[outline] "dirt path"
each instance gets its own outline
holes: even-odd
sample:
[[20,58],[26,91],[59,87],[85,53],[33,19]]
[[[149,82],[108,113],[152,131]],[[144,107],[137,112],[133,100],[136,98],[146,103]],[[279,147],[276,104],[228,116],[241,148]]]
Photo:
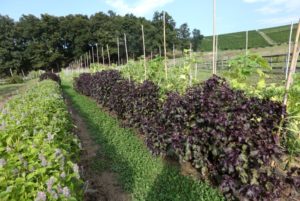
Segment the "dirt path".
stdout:
[[263,32],[258,30],[257,32],[267,41],[269,45],[274,46],[272,45],[276,45],[276,42],[271,39],[268,35]]
[[104,161],[105,164],[107,160],[101,153],[99,145],[95,144],[87,128],[87,126],[81,117],[78,113],[72,106],[70,100],[67,99],[67,103],[69,111],[73,120],[73,123],[77,126],[75,131],[79,138],[81,142],[83,150],[81,154],[79,165],[80,165],[81,173],[82,177],[85,182],[85,190],[84,201],[130,201],[130,195],[123,191],[122,187],[118,183],[116,174],[106,169],[99,172],[93,167],[97,161]]

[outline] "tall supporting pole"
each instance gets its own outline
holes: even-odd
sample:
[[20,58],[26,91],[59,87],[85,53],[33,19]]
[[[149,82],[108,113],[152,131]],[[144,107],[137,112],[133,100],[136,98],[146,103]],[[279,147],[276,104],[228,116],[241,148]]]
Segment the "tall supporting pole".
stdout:
[[87,69],[88,65],[88,54],[86,52],[85,56],[86,66],[85,66]]
[[293,55],[289,72],[288,77],[286,83],[286,90],[284,98],[284,105],[288,104],[287,103],[288,97],[288,91],[293,82],[293,77],[292,77],[296,70],[297,63],[300,51],[300,43],[299,39],[300,35],[300,19],[299,21],[297,31],[296,37],[294,45]]
[[92,45],[92,61],[94,64],[94,47]]
[[173,42],[173,64],[174,68],[176,64],[175,51],[175,44]]
[[80,56],[80,68],[82,68],[82,56]]
[[99,63],[99,57],[98,44],[96,42],[96,48],[97,60],[98,65]]
[[159,46],[159,56],[162,57],[161,48],[161,46]]
[[102,64],[105,65],[104,51],[104,47],[102,45],[101,51],[102,49]]
[[119,36],[117,39],[117,44],[118,58],[118,65],[120,65],[120,50],[119,45],[120,47],[119,40]]
[[110,56],[109,47],[107,43],[106,48],[107,46],[107,53],[108,57],[109,67],[111,65]]
[[293,21],[291,24],[289,39],[289,45],[287,58],[286,67],[286,78],[287,80],[289,70],[290,58],[291,51],[292,41],[291,42],[292,38],[293,26]]
[[164,38],[163,36],[164,40],[164,59],[165,73],[166,81],[168,77],[168,73],[167,70],[168,72],[167,65],[167,57],[166,42],[166,20],[165,11],[163,14],[163,34]]
[[147,70],[146,61],[146,57],[145,42],[144,33],[144,29],[143,25],[141,25],[142,33],[143,48],[144,60],[144,78],[146,81],[147,77]]
[[[189,86],[192,86],[192,69],[190,65],[189,72]],[[190,62],[192,62],[192,43],[190,43],[190,53],[189,58],[190,56]]]
[[248,53],[248,31],[246,31],[246,39],[245,50],[245,54],[247,57]]
[[129,59],[128,55],[127,42],[126,34],[124,32],[124,38],[125,48],[126,58],[126,62],[127,64]]
[[215,23],[216,17],[216,0],[213,0],[213,53],[212,57],[213,56],[212,60],[213,66],[213,74],[216,74],[216,63],[215,58],[216,60],[215,56],[216,48],[216,27]]

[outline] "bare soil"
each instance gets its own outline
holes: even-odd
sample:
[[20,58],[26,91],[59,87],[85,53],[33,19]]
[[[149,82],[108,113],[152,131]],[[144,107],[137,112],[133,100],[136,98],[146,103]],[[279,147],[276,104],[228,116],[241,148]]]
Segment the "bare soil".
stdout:
[[67,105],[73,121],[76,127],[75,132],[80,140],[82,145],[82,152],[80,158],[79,164],[81,171],[81,176],[85,182],[84,199],[86,201],[127,201],[131,200],[130,195],[123,190],[117,179],[117,175],[108,169],[106,168],[100,171],[95,170],[94,166],[95,162],[100,161],[108,161],[105,157],[101,152],[100,146],[94,142],[87,128],[86,124],[76,110],[72,106],[70,100],[67,99]]

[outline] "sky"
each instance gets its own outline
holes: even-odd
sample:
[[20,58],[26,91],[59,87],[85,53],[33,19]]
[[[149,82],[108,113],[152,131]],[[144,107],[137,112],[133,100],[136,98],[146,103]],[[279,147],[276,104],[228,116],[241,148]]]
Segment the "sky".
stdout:
[[[61,16],[71,14],[80,14],[91,15],[97,12],[102,12],[106,13],[109,9],[120,15],[128,13],[132,13],[138,16],[141,16],[151,20],[153,16],[154,11],[166,11],[175,19],[177,27],[186,22],[189,26],[191,30],[195,28],[200,29],[201,33],[207,36],[212,34],[213,0],[84,0],[0,0],[0,15],[7,15],[17,21],[22,14],[33,14],[37,16],[41,14],[46,13],[57,16]],[[217,10],[216,29],[219,34],[258,29],[280,25],[284,25],[299,21],[300,15],[300,0],[216,0]]]

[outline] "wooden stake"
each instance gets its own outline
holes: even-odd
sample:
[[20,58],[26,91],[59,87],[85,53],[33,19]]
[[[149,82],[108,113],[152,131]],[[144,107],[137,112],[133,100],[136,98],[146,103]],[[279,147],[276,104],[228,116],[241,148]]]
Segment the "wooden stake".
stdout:
[[176,64],[175,51],[175,44],[173,42],[173,64],[174,68]]
[[106,48],[107,46],[107,53],[108,57],[109,67],[111,65],[110,56],[109,47],[107,43]]
[[159,53],[160,57],[162,57],[161,48],[161,46],[159,46]]
[[124,32],[124,40],[125,46],[126,58],[126,62],[127,64],[129,59],[128,55],[127,42],[126,35]]
[[143,47],[144,61],[144,80],[148,79],[147,78],[147,73],[146,58],[145,43],[144,33],[144,29],[143,25],[141,25],[142,33],[142,37]]
[[166,81],[168,77],[168,73],[167,70],[168,72],[167,65],[167,57],[166,42],[166,26],[165,11],[163,14],[163,34],[164,38],[163,36],[164,40],[164,59],[165,73]]
[[96,48],[97,60],[98,65],[99,63],[99,57],[98,44],[96,42]]
[[25,77],[25,75],[23,69],[21,69],[21,70],[23,77],[24,79]]
[[11,67],[10,70],[11,77],[13,77],[13,73]]
[[213,74],[216,74],[216,65],[215,60],[216,44],[216,30],[215,32],[216,28],[215,24],[216,16],[216,0],[213,0],[213,56],[212,60],[213,66]]
[[117,43],[118,57],[118,65],[120,65],[120,54],[119,41],[119,36],[117,39]]
[[215,55],[215,74],[217,74],[218,60],[218,35],[216,35],[216,43],[215,52],[216,50]]
[[86,66],[85,66],[87,69],[88,65],[88,54],[86,52],[85,56]]
[[[192,69],[190,64],[189,74],[189,86],[192,86]],[[190,56],[189,54],[190,59],[190,63],[192,62],[191,58],[192,60],[192,43],[190,43]]]
[[246,31],[246,40],[245,53],[246,57],[248,54],[248,31]]
[[105,65],[104,51],[103,45],[102,47],[102,64]]
[[286,65],[286,78],[287,80],[289,70],[290,58],[291,51],[292,41],[291,42],[292,38],[293,26],[293,21],[291,24],[289,39],[289,45],[287,58]]
[[92,56],[91,54],[92,58],[92,63],[94,63],[94,49],[92,45]]
[[288,100],[288,90],[289,90],[291,85],[293,82],[293,74],[294,74],[296,70],[297,62],[299,56],[300,50],[300,45],[299,41],[300,33],[300,19],[299,21],[297,31],[297,32],[294,45],[293,55],[289,72],[288,77],[286,83],[286,89],[284,99],[284,105],[286,105]]

